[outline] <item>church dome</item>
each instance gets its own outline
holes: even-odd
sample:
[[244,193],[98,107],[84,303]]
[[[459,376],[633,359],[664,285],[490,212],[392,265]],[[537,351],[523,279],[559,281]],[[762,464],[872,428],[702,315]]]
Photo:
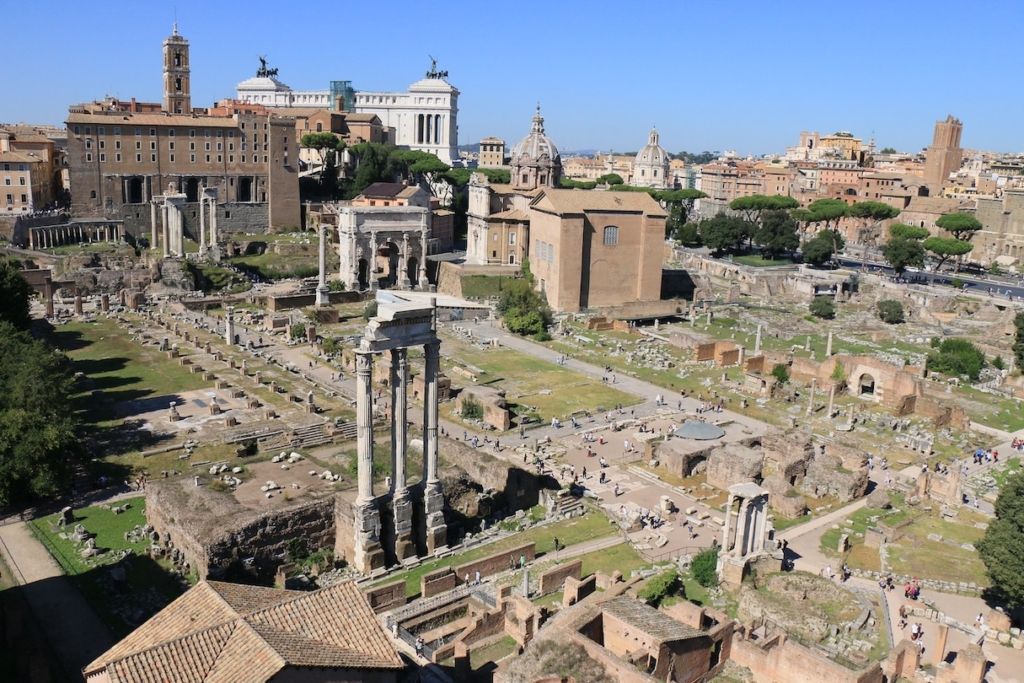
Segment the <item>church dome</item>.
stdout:
[[668,152],[660,145],[659,138],[659,134],[656,129],[652,129],[649,134],[649,139],[648,144],[639,151],[635,159],[635,164],[650,166],[660,166],[669,162],[669,158]]
[[531,132],[512,148],[511,159],[514,164],[527,164],[544,160],[552,162],[560,160],[559,152],[549,137],[545,134],[543,117],[538,106],[533,119]]

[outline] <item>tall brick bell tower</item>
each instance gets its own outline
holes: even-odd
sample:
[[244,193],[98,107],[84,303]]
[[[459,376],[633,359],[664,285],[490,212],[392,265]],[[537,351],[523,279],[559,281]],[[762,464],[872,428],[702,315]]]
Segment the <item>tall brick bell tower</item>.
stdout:
[[166,113],[191,115],[189,48],[189,42],[179,34],[176,21],[171,36],[167,37],[163,43],[163,108]]

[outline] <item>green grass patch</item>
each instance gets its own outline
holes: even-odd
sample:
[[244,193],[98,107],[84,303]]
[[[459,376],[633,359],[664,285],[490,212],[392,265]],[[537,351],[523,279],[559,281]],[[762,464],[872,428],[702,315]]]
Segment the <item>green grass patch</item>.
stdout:
[[[52,334],[52,342],[72,359],[74,371],[82,372],[91,380],[85,392],[76,397],[76,404],[88,422],[100,422],[117,417],[117,404],[127,401],[174,395],[179,392],[201,389],[209,385],[197,374],[191,374],[188,369],[167,358],[154,347],[141,345],[131,340],[125,330],[109,319],[102,318],[93,323],[75,322],[60,326]],[[98,396],[90,392],[101,391]]]
[[[146,554],[149,543],[148,538],[129,543],[124,534],[136,526],[146,524],[144,497],[117,501],[116,506],[130,505],[126,512],[116,515],[105,506],[94,506],[75,511],[76,522],[95,535],[96,547],[104,551],[90,561],[81,558],[80,547],[66,537],[75,528],[72,524],[66,531],[58,526],[56,514],[29,521],[29,528],[51,554],[104,623],[119,637],[125,635],[181,593],[180,583],[169,571],[167,566],[150,559]],[[114,578],[116,564],[124,574],[124,581],[119,581]],[[118,560],[121,551],[132,551],[125,559]]]
[[643,568],[649,564],[629,543],[623,543],[605,549],[584,554],[578,557],[583,560],[581,575],[585,577],[598,572],[608,575],[617,570],[621,572],[624,578],[628,579],[633,571]]
[[500,296],[504,286],[509,282],[520,278],[506,276],[464,275],[461,280],[463,297],[479,299],[491,298]]
[[318,275],[319,271],[315,254],[301,255],[283,255],[269,252],[265,253],[241,256],[230,259],[230,263],[242,269],[247,270],[265,279],[271,280],[312,277]]
[[785,257],[781,257],[777,259],[766,258],[758,254],[744,254],[746,255],[733,256],[732,259],[735,263],[748,266],[761,267],[782,266],[791,265],[795,262],[791,258]]
[[516,652],[517,648],[517,642],[510,636],[504,636],[494,642],[484,646],[471,650],[470,655],[470,663],[473,670],[477,670],[492,662],[495,662],[503,658]]
[[554,537],[559,539],[561,547],[568,547],[585,541],[608,536],[615,533],[615,529],[604,514],[598,511],[592,511],[584,516],[563,520],[541,527],[535,527],[502,539],[455,555],[426,562],[408,571],[396,573],[385,578],[379,583],[387,583],[398,580],[406,580],[406,594],[411,598],[419,595],[421,577],[442,567],[462,564],[517,547],[530,542],[535,542],[536,554],[540,556],[554,551]]
[[709,604],[710,600],[708,589],[701,585],[689,571],[681,576],[685,596],[687,600],[703,606]]

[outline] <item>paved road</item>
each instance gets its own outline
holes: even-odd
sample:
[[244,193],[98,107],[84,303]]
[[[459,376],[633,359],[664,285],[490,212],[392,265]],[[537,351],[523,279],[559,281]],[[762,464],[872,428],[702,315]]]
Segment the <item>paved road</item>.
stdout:
[[68,680],[80,680],[82,668],[113,645],[115,641],[106,627],[43,546],[32,534],[24,522],[0,526],[0,548],[40,626],[55,653]]

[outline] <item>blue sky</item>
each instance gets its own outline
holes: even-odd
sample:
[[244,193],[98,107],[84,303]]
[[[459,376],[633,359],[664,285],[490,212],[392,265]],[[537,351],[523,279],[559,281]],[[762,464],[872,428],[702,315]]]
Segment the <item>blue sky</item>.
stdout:
[[964,146],[1003,151],[1024,151],[1021,32],[1024,27],[1024,2],[983,0],[971,3],[902,1],[876,2],[693,2],[521,1],[371,2],[296,3],[192,1],[0,2],[5,27],[0,46],[0,121],[62,122],[68,105],[109,95],[157,102],[161,95],[161,44],[177,15],[180,31],[191,43],[193,103],[200,107],[233,95],[235,83],[254,74],[261,53],[280,70],[280,78],[295,89],[321,89],[332,79],[349,79],[358,90],[402,89],[422,76],[434,54],[460,91],[460,143],[495,134],[512,143],[527,133],[535,102],[541,102],[549,134],[561,149],[635,150],[644,144],[649,127],[656,124],[669,151],[734,150],[744,154],[778,151],[796,143],[800,130],[847,131],[905,151],[929,145],[933,123],[951,113],[964,121]]

